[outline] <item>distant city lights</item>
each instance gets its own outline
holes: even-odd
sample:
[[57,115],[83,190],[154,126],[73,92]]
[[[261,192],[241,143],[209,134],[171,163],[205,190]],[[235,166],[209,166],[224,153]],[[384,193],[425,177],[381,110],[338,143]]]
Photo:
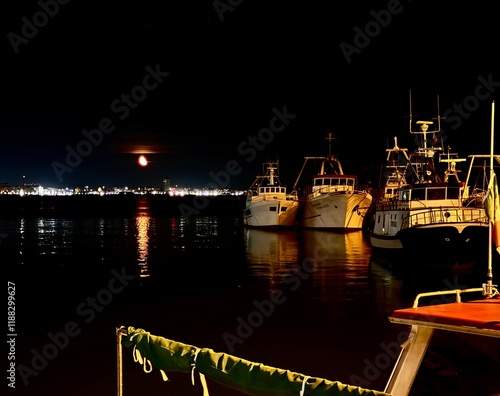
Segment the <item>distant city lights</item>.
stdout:
[[98,195],[102,196],[107,195],[132,194],[139,195],[151,194],[156,195],[184,196],[188,195],[205,196],[232,195],[243,195],[247,191],[239,190],[219,189],[214,187],[210,188],[195,188],[175,186],[171,187],[169,182],[165,179],[161,188],[157,187],[114,187],[100,186],[93,188],[88,186],[72,188],[60,188],[48,187],[33,183],[24,183],[20,186],[12,186],[5,184],[0,184],[0,195],[38,196],[58,196],[81,195]]

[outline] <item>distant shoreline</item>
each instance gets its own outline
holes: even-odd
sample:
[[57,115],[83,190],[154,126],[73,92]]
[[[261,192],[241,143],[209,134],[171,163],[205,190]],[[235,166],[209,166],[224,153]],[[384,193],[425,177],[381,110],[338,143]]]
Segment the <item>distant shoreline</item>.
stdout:
[[199,196],[191,195],[179,196],[144,194],[144,195],[126,194],[100,196],[96,195],[42,196],[38,195],[23,196],[13,195],[0,195],[0,217],[5,218],[34,217],[134,217],[140,212],[147,212],[155,216],[180,216],[187,213],[191,215],[237,215],[243,212],[243,200],[241,196],[226,195],[212,196]]

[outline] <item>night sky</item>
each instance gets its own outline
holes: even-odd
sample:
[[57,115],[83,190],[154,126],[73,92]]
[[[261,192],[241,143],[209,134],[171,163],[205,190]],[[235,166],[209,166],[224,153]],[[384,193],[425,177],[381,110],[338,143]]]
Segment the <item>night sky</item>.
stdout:
[[[2,103],[0,110],[0,183],[19,185],[24,174],[27,182],[56,187],[99,186],[160,186],[166,177],[173,185],[196,187],[212,185],[236,189],[249,187],[264,160],[279,159],[282,181],[291,187],[300,170],[304,157],[327,154],[326,135],[334,134],[333,151],[339,154],[346,173],[361,173],[366,179],[376,174],[395,135],[402,146],[415,149],[408,127],[409,93],[411,89],[414,115],[436,117],[438,94],[444,141],[461,155],[489,153],[491,103],[500,88],[498,15],[492,2],[443,2],[414,1],[328,2],[251,1],[157,2],[149,0],[123,2],[67,1],[18,1],[3,12]],[[150,165],[141,168],[136,161],[140,154],[146,155]]]

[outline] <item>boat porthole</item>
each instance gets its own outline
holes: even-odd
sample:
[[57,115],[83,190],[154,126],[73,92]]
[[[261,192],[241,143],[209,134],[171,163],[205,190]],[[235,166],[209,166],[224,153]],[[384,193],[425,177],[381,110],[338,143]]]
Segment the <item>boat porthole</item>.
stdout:
[[450,217],[450,213],[448,212],[447,212],[443,215],[447,218],[449,218]]
[[450,242],[451,240],[448,236],[446,239],[445,237],[445,242]]

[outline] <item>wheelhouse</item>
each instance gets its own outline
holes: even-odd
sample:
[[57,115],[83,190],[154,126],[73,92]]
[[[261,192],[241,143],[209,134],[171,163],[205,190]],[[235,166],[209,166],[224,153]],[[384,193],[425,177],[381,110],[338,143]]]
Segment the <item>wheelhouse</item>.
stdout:
[[278,187],[266,186],[264,187],[259,187],[259,194],[277,194],[275,193],[285,194],[286,192],[286,187]]
[[456,200],[461,198],[462,186],[451,186],[443,184],[441,185],[429,185],[414,187],[404,187],[399,190],[399,201],[420,201],[452,200]]
[[313,177],[313,192],[329,192],[340,191],[353,190],[357,182],[357,177],[352,175],[318,175]]

